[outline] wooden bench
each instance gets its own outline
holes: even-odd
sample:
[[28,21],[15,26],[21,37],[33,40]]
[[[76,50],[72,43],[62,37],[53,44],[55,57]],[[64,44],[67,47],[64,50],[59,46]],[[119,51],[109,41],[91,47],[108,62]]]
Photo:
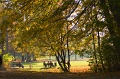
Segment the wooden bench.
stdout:
[[10,66],[13,68],[18,67],[21,68],[19,67],[24,68],[23,64],[21,62],[17,61],[12,61],[10,64]]

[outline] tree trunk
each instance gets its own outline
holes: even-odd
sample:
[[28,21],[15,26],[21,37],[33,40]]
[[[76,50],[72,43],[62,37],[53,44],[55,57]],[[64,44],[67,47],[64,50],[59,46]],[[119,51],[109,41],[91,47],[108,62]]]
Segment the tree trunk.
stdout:
[[94,65],[95,63],[94,67],[95,65],[95,74],[97,72],[98,68],[98,64],[96,52],[95,40],[94,35],[94,31],[92,27],[93,33],[92,34],[93,46],[93,51],[94,49],[93,53]]
[[77,55],[75,51],[75,60],[77,60]]
[[[100,34],[99,34],[99,27],[97,27],[97,33],[98,33],[98,36],[97,37],[98,37],[98,52],[100,57],[100,62],[101,62],[102,67],[103,71],[105,71],[105,68],[103,63],[102,54],[101,54],[100,47],[101,45],[100,45]],[[101,69],[100,69],[101,70]],[[101,71],[100,72],[101,72]]]
[[25,60],[25,56],[23,54],[22,56],[22,62],[26,61]]
[[[68,40],[69,35],[67,34],[67,39],[66,37],[67,42],[66,40],[67,46],[68,58],[67,64],[68,66],[68,71],[70,71],[70,65],[71,67],[70,62],[70,57],[69,44],[69,38]],[[67,26],[67,32],[68,34],[68,24]]]
[[33,53],[33,61],[37,61],[35,55]]
[[6,28],[6,37],[5,41],[6,45],[6,51],[5,51],[7,54],[8,50],[8,28]]
[[16,61],[16,55],[14,51],[13,50],[14,54],[13,57],[14,55],[14,61]]
[[55,54],[57,60],[59,65],[62,70],[62,71],[66,72],[70,72],[69,71],[67,67],[65,62],[64,61],[66,60],[64,60],[62,55],[61,57],[59,52],[56,53],[58,54]]
[[27,57],[26,62],[31,62],[31,56],[28,52],[27,54]]
[[62,34],[60,36],[61,45],[60,43],[60,49],[56,50],[54,50],[54,49],[51,45],[51,49],[55,52],[57,53],[55,53],[56,59],[62,71],[67,72],[69,72],[68,67],[66,63],[66,50],[61,46],[64,46],[64,40]]
[[1,62],[0,69],[4,69],[3,63],[3,59],[4,51],[4,47],[3,43],[1,44],[2,52],[0,62]]
[[49,56],[49,60],[51,60],[51,53]]
[[0,68],[1,68],[3,61],[3,59],[1,55],[0,57]]

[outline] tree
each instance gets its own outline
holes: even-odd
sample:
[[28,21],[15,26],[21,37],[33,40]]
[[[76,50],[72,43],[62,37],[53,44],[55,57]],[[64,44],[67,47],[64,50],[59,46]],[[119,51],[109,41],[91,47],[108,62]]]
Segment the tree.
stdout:
[[[120,7],[119,4],[119,0],[117,3],[115,0],[114,5],[113,7],[113,1],[112,0],[108,0],[108,5],[107,2],[104,0],[100,0],[100,5],[103,10],[103,12],[105,16],[108,26],[107,26],[109,30],[109,32],[111,36],[112,39],[113,37],[113,44],[115,45],[116,49],[118,52],[119,53],[120,52],[119,47],[119,43],[118,45],[119,41],[119,24],[118,22],[119,18],[118,20],[119,16],[119,9],[118,11],[116,7]],[[112,13],[112,14],[108,11],[110,10]],[[108,8],[109,6],[110,8],[111,9]]]
[[[119,40],[120,35],[119,30],[120,32],[119,25],[120,27],[119,18],[119,10],[120,4],[119,6],[120,1],[104,0],[68,0],[50,0],[46,1],[38,0],[40,1],[30,0],[25,1],[21,0],[15,0],[13,1],[9,1],[4,5],[6,6],[4,10],[3,11],[3,15],[1,16],[7,16],[8,19],[4,18],[2,24],[2,25],[6,24],[4,28],[0,28],[2,32],[2,41],[5,40],[5,36],[7,32],[4,31],[7,29],[11,29],[12,32],[14,37],[13,45],[14,49],[23,53],[29,52],[30,54],[33,53],[39,52],[41,50],[47,51],[48,49],[50,52],[50,54],[54,54],[62,70],[66,72],[70,71],[70,51],[75,51],[76,49],[74,46],[77,46],[77,51],[78,50],[84,50],[88,51],[92,49],[93,50],[92,57],[94,62],[93,63],[97,65],[95,66],[97,70],[94,71],[98,71],[98,70],[97,66],[100,64],[102,64],[103,71],[104,69],[105,71],[104,66],[105,64],[103,62],[109,63],[109,66],[111,65],[110,60],[105,59],[112,56],[105,56],[105,49],[101,47],[102,45],[101,40],[102,42],[102,38],[100,37],[100,33],[106,33],[105,30],[109,30],[109,34],[108,33],[103,35],[103,37],[110,34],[111,35],[107,37],[110,37],[112,41],[113,47],[115,47],[116,53],[111,52],[115,56],[115,58],[117,53],[118,57],[120,57]],[[119,65],[119,59],[117,60],[116,58],[117,62],[118,60],[117,65]],[[68,60],[68,62],[68,64],[66,64],[66,60]],[[68,53],[68,59],[67,58],[66,56]],[[92,47],[91,45],[93,45],[93,49]],[[1,43],[4,44],[4,42]],[[105,45],[102,46],[105,47]],[[7,46],[7,41],[6,44]],[[113,57],[112,60],[113,62]]]
[[[118,23],[119,19],[120,16],[119,15],[119,10],[116,9],[119,7],[120,7],[119,3],[120,5],[120,2],[118,1],[116,2],[115,0],[114,2],[111,0],[106,0],[108,1],[102,0],[100,0],[100,6],[102,9],[105,17],[106,23],[107,21],[107,25],[110,35],[111,40],[112,38],[113,44],[114,45],[117,52],[115,53],[119,56],[113,55],[117,58],[118,57],[120,57],[120,53],[119,46],[120,45],[119,42],[119,36],[120,38],[119,29],[119,21]],[[118,59],[116,63],[115,61],[113,62],[117,64],[116,65],[120,66],[119,65],[120,60]]]

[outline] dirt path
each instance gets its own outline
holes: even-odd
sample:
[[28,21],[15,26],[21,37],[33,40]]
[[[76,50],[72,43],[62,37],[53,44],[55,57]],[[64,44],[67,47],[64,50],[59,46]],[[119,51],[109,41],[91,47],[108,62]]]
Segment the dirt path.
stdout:
[[120,72],[108,73],[59,73],[45,72],[35,72],[31,71],[33,72],[29,71],[30,72],[26,71],[0,71],[0,79],[120,79]]

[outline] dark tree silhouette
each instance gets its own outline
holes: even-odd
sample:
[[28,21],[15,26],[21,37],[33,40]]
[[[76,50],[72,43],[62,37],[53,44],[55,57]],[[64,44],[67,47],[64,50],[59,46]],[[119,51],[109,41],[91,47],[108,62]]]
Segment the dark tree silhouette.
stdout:
[[2,64],[2,56],[0,56],[0,67]]

